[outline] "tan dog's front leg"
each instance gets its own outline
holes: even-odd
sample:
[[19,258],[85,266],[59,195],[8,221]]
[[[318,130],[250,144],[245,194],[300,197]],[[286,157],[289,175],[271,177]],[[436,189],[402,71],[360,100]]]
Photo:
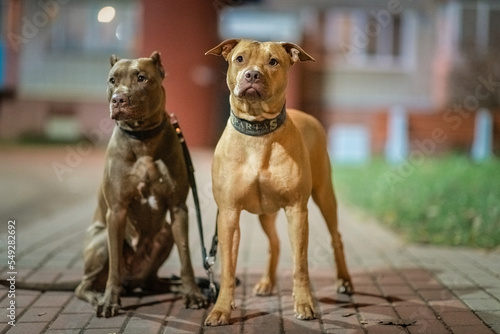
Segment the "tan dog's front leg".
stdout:
[[276,281],[276,270],[278,263],[280,249],[279,240],[276,230],[275,223],[277,213],[273,214],[265,214],[258,216],[262,227],[269,240],[269,254],[267,270],[259,282],[254,288],[254,294],[258,296],[267,296],[271,295],[273,289]]
[[109,273],[104,294],[97,306],[96,315],[99,317],[111,317],[117,315],[120,308],[121,308],[120,295],[122,287],[123,269],[123,244],[125,239],[126,219],[127,211],[123,208],[116,208],[112,209],[109,209],[106,216],[108,233],[109,265]]
[[194,273],[190,256],[188,232],[188,218],[187,207],[184,205],[172,209],[172,229],[174,241],[177,247],[181,264],[181,277],[182,283],[181,292],[183,296],[185,306],[189,308],[198,309],[206,305],[206,298],[200,291],[194,280]]
[[205,321],[205,325],[210,326],[226,325],[229,324],[231,311],[235,306],[234,302],[235,280],[236,267],[238,252],[240,237],[240,229],[239,224],[240,212],[236,211],[226,210],[226,212],[220,211],[218,215],[218,235],[221,254],[222,271],[220,292],[215,305]]
[[307,203],[301,203],[290,207],[284,208],[288,222],[288,230],[292,248],[294,268],[293,271],[293,285],[294,309],[296,318],[303,320],[315,319],[315,314],[313,298],[311,293],[308,269],[308,225],[308,216]]

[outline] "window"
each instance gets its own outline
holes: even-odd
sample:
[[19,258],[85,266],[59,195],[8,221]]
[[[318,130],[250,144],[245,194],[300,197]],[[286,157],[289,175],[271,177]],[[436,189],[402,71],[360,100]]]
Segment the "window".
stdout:
[[492,4],[481,2],[472,4],[463,4],[460,10],[459,33],[458,44],[461,51],[470,52],[474,52],[480,54],[486,53],[490,48],[500,52],[500,31],[498,23],[500,20],[500,6],[497,4]]
[[93,53],[105,53],[116,52],[127,53],[131,51],[135,45],[137,39],[139,23],[139,15],[140,10],[138,3],[131,2],[127,2],[103,5],[98,3],[90,2],[79,3],[75,2],[61,7],[52,27],[52,35],[50,43],[50,47],[52,51],[61,52],[72,52],[70,51]]
[[380,15],[376,11],[360,10],[341,11],[333,10],[326,15],[325,25],[325,41],[326,51],[332,55],[336,62],[340,61],[357,67],[372,66],[386,66],[403,65],[410,49],[405,49],[405,42],[407,48],[413,41],[412,34],[414,29],[408,29],[412,21],[409,13]]

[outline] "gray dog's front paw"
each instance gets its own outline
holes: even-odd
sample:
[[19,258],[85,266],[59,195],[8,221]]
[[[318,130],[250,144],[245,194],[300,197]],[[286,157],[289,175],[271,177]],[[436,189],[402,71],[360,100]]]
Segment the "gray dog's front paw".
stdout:
[[119,296],[119,294],[106,291],[102,298],[99,301],[96,307],[96,317],[103,317],[107,318],[117,316],[121,307],[121,302]]
[[192,288],[189,292],[185,293],[183,293],[183,298],[184,304],[186,308],[195,309],[199,309],[207,306],[208,303],[206,297],[200,292],[198,288]]

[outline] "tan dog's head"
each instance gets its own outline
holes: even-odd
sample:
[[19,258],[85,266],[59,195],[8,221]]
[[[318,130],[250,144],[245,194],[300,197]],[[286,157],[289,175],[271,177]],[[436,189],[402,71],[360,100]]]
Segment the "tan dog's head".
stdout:
[[117,120],[137,120],[146,119],[159,111],[164,109],[165,99],[165,94],[162,84],[165,73],[161,61],[160,53],[154,51],[149,58],[127,59],[120,59],[113,55],[111,56],[110,61],[112,67],[109,73],[107,90],[110,109],[110,118]]
[[214,48],[205,53],[209,54],[223,56],[228,63],[227,84],[231,93],[230,99],[233,111],[246,113],[254,116],[258,116],[264,113],[275,113],[280,111],[285,102],[288,69],[295,63],[299,61],[315,60],[298,46],[292,43],[282,42],[262,42],[247,40],[232,39],[224,41]]

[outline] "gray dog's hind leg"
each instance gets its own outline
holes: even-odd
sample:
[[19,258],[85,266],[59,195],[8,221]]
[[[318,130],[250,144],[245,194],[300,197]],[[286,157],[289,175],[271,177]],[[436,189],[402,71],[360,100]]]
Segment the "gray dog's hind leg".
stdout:
[[101,295],[97,290],[104,290],[108,269],[108,260],[109,256],[107,242],[107,229],[103,223],[96,221],[87,229],[87,238],[84,253],[84,275],[81,282],[75,290],[75,293],[78,298],[88,302],[95,306],[97,303]]

